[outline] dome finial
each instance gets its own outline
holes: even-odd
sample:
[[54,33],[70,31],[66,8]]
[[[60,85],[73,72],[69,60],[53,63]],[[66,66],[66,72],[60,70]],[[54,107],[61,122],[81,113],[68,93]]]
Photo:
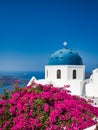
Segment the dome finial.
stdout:
[[63,46],[64,44],[65,49],[68,43],[65,41],[64,40]]

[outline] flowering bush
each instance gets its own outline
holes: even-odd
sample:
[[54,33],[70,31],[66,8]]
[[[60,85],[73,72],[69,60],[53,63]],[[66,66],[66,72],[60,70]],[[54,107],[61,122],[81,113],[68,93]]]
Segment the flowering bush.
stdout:
[[34,83],[33,86],[29,86],[24,88],[20,88],[17,86],[14,91],[9,93],[8,91],[5,96],[1,96],[2,98],[0,101],[0,130],[82,130],[95,124],[96,124],[96,122],[93,117],[98,117],[98,108],[91,105],[90,104],[89,102],[84,99],[74,95],[74,96],[68,93],[68,91],[62,88],[58,88],[54,87],[51,85],[44,85]]

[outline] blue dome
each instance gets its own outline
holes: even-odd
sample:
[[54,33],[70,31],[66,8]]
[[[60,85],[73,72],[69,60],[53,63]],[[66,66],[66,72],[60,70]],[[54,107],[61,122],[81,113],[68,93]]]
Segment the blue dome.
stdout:
[[83,65],[82,59],[78,54],[78,53],[72,51],[71,49],[64,48],[62,49],[57,51],[50,56],[49,60],[48,65]]

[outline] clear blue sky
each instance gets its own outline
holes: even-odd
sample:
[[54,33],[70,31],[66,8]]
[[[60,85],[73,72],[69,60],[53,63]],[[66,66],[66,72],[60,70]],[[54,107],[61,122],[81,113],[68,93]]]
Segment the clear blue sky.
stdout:
[[62,48],[63,46],[63,42],[66,41],[69,43],[68,46],[79,53],[83,59],[83,61],[86,66],[86,70],[92,70],[92,69],[97,67],[98,63],[98,0],[0,0],[0,71],[12,71],[16,70],[21,71],[29,71],[44,70],[45,63],[46,64],[47,64],[49,56],[55,51]]

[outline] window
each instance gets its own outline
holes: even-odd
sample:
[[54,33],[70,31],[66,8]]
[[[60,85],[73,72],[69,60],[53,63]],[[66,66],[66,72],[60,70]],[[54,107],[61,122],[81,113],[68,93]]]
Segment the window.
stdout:
[[73,70],[73,79],[76,79],[76,70]]
[[61,77],[61,70],[57,70],[57,79],[60,79]]
[[47,79],[48,77],[48,69],[47,71]]

